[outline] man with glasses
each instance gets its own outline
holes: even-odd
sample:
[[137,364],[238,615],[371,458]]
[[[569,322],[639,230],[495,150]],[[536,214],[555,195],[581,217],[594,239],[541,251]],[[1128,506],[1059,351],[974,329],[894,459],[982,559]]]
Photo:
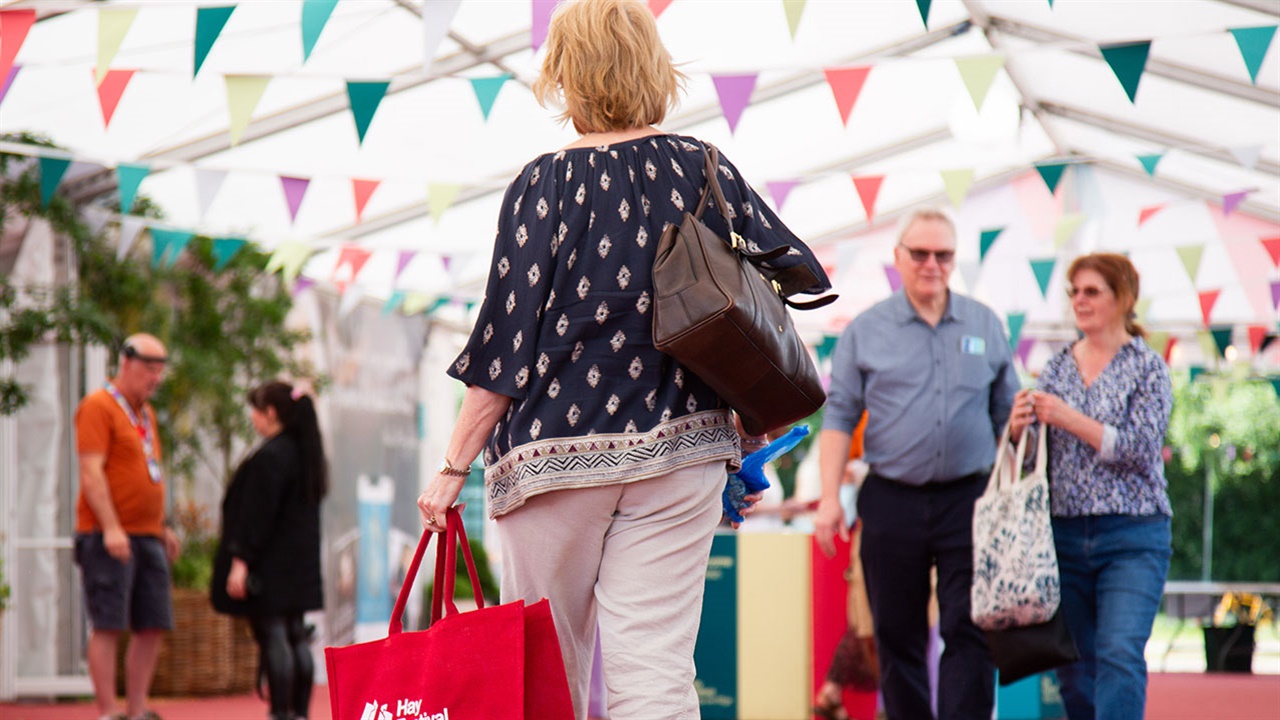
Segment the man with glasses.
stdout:
[[819,441],[823,492],[815,520],[816,537],[825,553],[834,554],[834,536],[848,539],[848,528],[837,494],[853,431],[864,408],[869,416],[864,437],[865,460],[872,468],[858,495],[857,509],[862,525],[861,557],[875,628],[885,709],[891,720],[914,720],[932,717],[926,658],[931,569],[936,568],[940,634],[945,644],[938,677],[937,718],[990,719],[994,697],[993,667],[982,633],[970,620],[973,504],[983,491],[996,455],[996,446],[1018,388],[1010,347],[1000,319],[986,305],[949,291],[948,282],[955,263],[955,224],[940,209],[915,211],[905,219],[894,254],[904,287],[854,319],[839,338],[832,360],[832,380]]
[[[152,335],[136,334],[126,339],[120,354],[117,376],[83,399],[75,415],[80,484],[76,524],[75,557],[81,571],[86,607],[91,627],[87,657],[99,715],[104,720],[159,720],[156,714],[145,707],[163,632],[173,628],[169,565],[178,557],[179,543],[175,532],[165,524],[165,487],[155,413],[148,402],[161,382],[168,358],[164,345]],[[116,714],[115,665],[119,634],[127,628],[132,634],[125,658],[127,714]]]

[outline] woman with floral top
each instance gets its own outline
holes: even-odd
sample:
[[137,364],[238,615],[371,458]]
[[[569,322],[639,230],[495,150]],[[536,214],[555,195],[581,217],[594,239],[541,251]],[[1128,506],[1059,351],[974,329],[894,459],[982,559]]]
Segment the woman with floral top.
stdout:
[[1052,358],[1040,376],[1036,391],[1023,390],[1016,396],[1011,429],[1017,438],[1030,423],[1037,421],[1048,427],[1049,473],[1053,526],[1062,582],[1062,610],[1080,651],[1081,660],[1058,670],[1064,704],[1071,720],[1143,718],[1147,678],[1144,651],[1161,599],[1171,556],[1171,507],[1163,469],[1162,448],[1172,406],[1172,391],[1166,363],[1142,341],[1144,330],[1134,322],[1140,279],[1130,260],[1119,254],[1097,253],[1077,258],[1068,269],[1070,301],[1082,338]]
[[[426,528],[437,532],[460,491],[470,461],[483,449],[488,511],[495,520],[502,554],[502,601],[550,599],[578,720],[584,719],[597,622],[612,720],[699,717],[692,658],[712,537],[722,515],[720,495],[743,450],[764,439],[740,439],[736,420],[719,396],[698,378],[652,346],[652,267],[660,235],[696,206],[706,184],[705,145],[695,138],[666,134],[654,127],[674,104],[682,78],[663,47],[651,11],[637,0],[592,0],[561,4],[551,22],[541,76],[532,88],[540,101],[563,100],[564,114],[581,136],[575,143],[531,160],[510,185],[503,201],[485,297],[471,337],[448,373],[468,385],[442,468],[417,501]],[[778,270],[804,274],[809,293],[831,287],[820,265],[721,154],[718,172],[728,206],[706,211],[704,222],[727,238],[729,226],[763,251],[789,244],[794,250],[773,262]]]

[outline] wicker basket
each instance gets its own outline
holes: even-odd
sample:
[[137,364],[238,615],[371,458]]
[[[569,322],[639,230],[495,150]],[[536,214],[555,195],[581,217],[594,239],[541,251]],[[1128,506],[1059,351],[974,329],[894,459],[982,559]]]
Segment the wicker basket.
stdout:
[[238,694],[253,691],[258,677],[259,661],[259,649],[247,619],[242,617],[234,617],[231,624],[231,675],[227,692]]

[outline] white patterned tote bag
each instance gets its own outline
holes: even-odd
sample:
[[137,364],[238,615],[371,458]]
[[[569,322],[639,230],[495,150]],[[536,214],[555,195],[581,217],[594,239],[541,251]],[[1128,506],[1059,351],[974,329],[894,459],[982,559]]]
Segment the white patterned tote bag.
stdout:
[[1034,473],[1024,475],[1022,471],[1029,431],[1024,433],[1011,464],[1008,460],[1007,448],[1010,431],[1007,424],[999,446],[999,456],[984,494],[976,501],[972,526],[974,558],[971,594],[971,619],[982,630],[995,630],[1043,623],[1050,620],[1058,608],[1061,594],[1060,578],[1050,517],[1046,438],[1047,428],[1040,426]]

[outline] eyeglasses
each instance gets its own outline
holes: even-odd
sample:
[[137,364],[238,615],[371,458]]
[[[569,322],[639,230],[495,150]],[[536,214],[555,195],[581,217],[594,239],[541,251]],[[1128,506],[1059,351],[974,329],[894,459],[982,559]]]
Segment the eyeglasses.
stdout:
[[1105,288],[1090,286],[1080,288],[1076,287],[1067,287],[1066,292],[1067,296],[1074,299],[1077,295],[1081,294],[1088,299],[1095,299],[1104,293]]
[[955,254],[954,250],[932,250],[912,248],[901,244],[898,246],[908,251],[913,262],[920,264],[926,263],[931,255],[934,257],[938,265],[945,265],[949,264],[954,260]]

